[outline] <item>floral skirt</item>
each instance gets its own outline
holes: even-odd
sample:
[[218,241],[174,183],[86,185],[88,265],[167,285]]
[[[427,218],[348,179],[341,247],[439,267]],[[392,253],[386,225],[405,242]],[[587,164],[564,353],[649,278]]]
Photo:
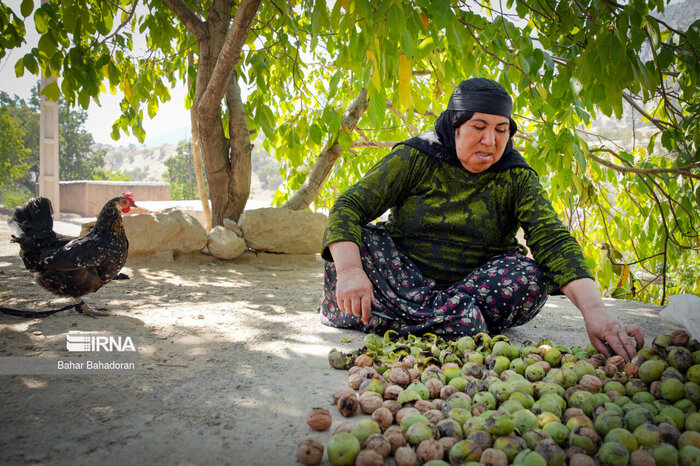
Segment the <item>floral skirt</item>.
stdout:
[[443,337],[453,339],[465,335],[474,335],[481,332],[497,333],[504,329],[524,324],[533,318],[543,306],[547,298],[542,272],[532,259],[515,252],[496,256],[464,278],[445,289],[438,289],[434,280],[423,276],[418,266],[397,249],[387,230],[379,226],[369,225],[362,230],[363,245],[360,250],[364,270],[373,285],[377,306],[373,305],[368,325],[363,324],[360,318],[340,310],[336,300],[336,271],[333,262],[325,262],[324,297],[321,307],[321,322],[329,326],[354,329],[381,334],[390,329],[397,331],[400,335],[430,332]]

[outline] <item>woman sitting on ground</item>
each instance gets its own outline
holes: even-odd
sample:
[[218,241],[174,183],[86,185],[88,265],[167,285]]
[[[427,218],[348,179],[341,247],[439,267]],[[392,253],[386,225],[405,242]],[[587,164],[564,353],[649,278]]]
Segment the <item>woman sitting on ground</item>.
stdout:
[[[559,219],[535,173],[513,147],[512,138],[518,128],[511,118],[512,100],[503,87],[488,79],[474,78],[462,82],[451,95],[448,106],[436,121],[435,130],[400,143],[356,184],[340,195],[330,213],[322,251],[325,261],[324,299],[321,308],[322,322],[328,325],[379,333],[392,329],[402,334],[431,332],[450,339],[482,332],[494,333],[527,323],[540,311],[550,293],[560,290],[581,310],[591,343],[608,357],[613,352],[629,360],[643,344],[643,334],[638,326],[625,327],[605,309],[579,245]],[[526,249],[516,241],[516,233],[521,226],[534,260],[526,256]],[[369,223],[391,208],[387,223]]]

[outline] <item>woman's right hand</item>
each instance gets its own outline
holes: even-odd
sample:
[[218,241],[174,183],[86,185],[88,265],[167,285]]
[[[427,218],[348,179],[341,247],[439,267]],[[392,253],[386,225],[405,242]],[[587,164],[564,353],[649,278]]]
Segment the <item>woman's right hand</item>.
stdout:
[[351,241],[341,241],[328,245],[334,261],[336,270],[336,297],[339,308],[343,311],[361,318],[362,322],[367,326],[371,315],[371,306],[376,303],[373,293],[373,286],[363,269],[359,246]]
[[372,304],[376,304],[373,292],[373,286],[362,267],[355,267],[341,271],[337,271],[336,294],[337,304],[341,310],[359,317],[365,325],[369,323]]

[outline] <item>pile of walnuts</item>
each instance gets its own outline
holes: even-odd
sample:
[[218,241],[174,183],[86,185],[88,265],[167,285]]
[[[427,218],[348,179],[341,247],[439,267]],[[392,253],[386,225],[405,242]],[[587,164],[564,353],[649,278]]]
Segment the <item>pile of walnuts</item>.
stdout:
[[333,349],[328,355],[331,366],[348,371],[348,384],[333,391],[334,407],[345,420],[333,423],[330,410],[316,407],[307,416],[307,424],[316,431],[332,430],[326,447],[312,436],[300,441],[296,458],[304,464],[320,464],[326,456],[333,465],[382,465],[390,456],[398,466],[424,464],[435,465],[477,463],[492,465],[524,464],[550,466],[569,465],[700,465],[700,344],[683,330],[656,337],[650,348],[644,348],[629,362],[618,356],[607,358],[590,345],[585,348],[556,346],[549,340],[512,345],[505,336],[490,337],[486,333],[449,342],[430,334],[400,338],[391,330],[383,337],[369,333],[364,339],[364,347],[348,355]]

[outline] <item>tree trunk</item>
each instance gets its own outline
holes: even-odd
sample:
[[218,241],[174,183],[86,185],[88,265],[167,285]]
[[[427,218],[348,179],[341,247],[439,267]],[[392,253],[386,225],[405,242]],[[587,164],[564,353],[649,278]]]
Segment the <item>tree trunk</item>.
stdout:
[[[234,71],[253,19],[262,0],[241,0],[229,29],[231,5],[224,5],[217,10],[218,2],[213,2],[207,22],[212,41],[216,43],[215,51],[210,49],[211,55],[207,65],[206,85],[201,86],[198,78],[196,101],[199,131],[213,206],[213,225],[220,225],[226,217],[237,221],[245,206],[250,188],[250,148],[244,150],[250,145],[249,134],[245,136],[247,142],[241,140],[239,134],[230,134],[236,141],[230,143],[226,138],[223,131],[221,108],[221,102],[224,96],[231,98],[234,109],[236,100],[240,101],[240,91],[235,83],[235,91],[230,91],[234,77]],[[229,113],[229,117],[240,121],[241,117],[237,110]],[[219,40],[223,35],[223,41],[219,46]],[[214,20],[223,19],[221,24]],[[240,104],[240,113],[244,109]],[[234,96],[237,90],[238,96]]]
[[193,199],[194,193],[194,186],[193,179],[194,171],[193,158],[192,149],[192,145],[190,142],[188,145],[188,155],[187,159],[188,163],[188,178],[189,188],[188,199]]
[[231,166],[229,158],[229,145],[222,126],[221,110],[217,107],[215,112],[203,111],[198,104],[206,90],[206,86],[212,75],[220,46],[216,46],[215,32],[211,31],[211,39],[199,42],[199,64],[197,74],[195,100],[195,106],[197,128],[212,204],[212,226],[221,225],[224,219],[232,217],[233,211],[229,195],[231,176]]
[[247,124],[247,120],[241,96],[241,91],[237,81],[237,73],[233,72],[226,94],[226,101],[229,113],[229,126],[231,157],[231,192],[232,202],[234,206],[232,218],[238,219],[243,212],[249,196],[251,184],[251,154],[253,147],[250,140],[250,134]]
[[312,168],[306,180],[302,186],[282,207],[292,210],[303,210],[309,207],[318,195],[321,188],[327,179],[335,163],[342,153],[342,149],[337,142],[339,137],[340,131],[345,131],[352,132],[356,126],[361,116],[368,109],[367,90],[363,88],[358,95],[349,105],[343,115],[342,119],[343,127],[336,134],[331,137]]
[[[199,49],[199,58],[195,88],[194,110],[201,149],[212,202],[212,225],[221,225],[226,217],[237,221],[245,206],[250,188],[250,149],[248,149],[248,161],[245,155],[246,144],[240,140],[230,143],[224,132],[222,120],[221,103],[225,95],[233,101],[233,97],[227,95],[238,62],[253,19],[262,0],[241,0],[232,22],[231,13],[234,6],[234,0],[213,1],[208,9],[205,22],[199,19],[182,0],[164,0],[196,38]],[[240,119],[240,115],[230,115],[231,118]],[[248,134],[247,144],[251,145]],[[238,135],[230,134],[238,140]]]
[[[205,188],[204,175],[202,169],[202,161],[200,153],[199,135],[196,118],[195,109],[193,105],[190,110],[192,137],[192,155],[194,163],[195,175],[197,183],[197,190],[202,206],[205,223],[204,227],[208,233],[212,227],[212,216],[209,201],[209,197]],[[194,66],[193,52],[188,53],[188,67]],[[192,85],[188,75],[188,89]]]

